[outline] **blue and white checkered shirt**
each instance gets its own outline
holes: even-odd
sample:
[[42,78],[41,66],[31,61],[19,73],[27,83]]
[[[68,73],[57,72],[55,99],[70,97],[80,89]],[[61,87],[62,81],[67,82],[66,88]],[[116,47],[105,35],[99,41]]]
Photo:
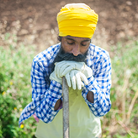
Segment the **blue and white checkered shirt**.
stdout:
[[[22,112],[19,121],[19,125],[25,120],[27,119],[34,114],[40,119],[44,122],[47,123],[51,122],[59,111],[61,109],[57,110],[54,110],[54,107],[58,99],[62,98],[62,85],[54,80],[50,80],[49,77],[52,71],[51,66],[52,62],[53,63],[54,59],[59,51],[61,46],[61,44],[60,43],[50,47],[36,56],[33,61],[32,66],[31,74],[32,94],[32,102],[27,105]],[[110,110],[111,106],[110,96],[111,80],[111,63],[110,58],[108,52],[99,47],[96,46],[92,44],[91,43],[88,50],[87,62],[86,62],[88,67],[89,66],[93,71],[93,77],[89,78],[88,80],[89,84],[84,87],[82,91],[82,95],[89,108],[94,115],[98,117],[104,116]],[[86,98],[87,94],[91,90],[94,94],[94,103],[90,103]]]

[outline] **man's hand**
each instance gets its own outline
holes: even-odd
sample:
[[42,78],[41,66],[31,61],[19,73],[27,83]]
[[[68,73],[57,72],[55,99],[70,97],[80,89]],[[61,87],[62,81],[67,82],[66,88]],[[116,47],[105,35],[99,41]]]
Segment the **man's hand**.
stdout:
[[84,82],[87,86],[88,82],[88,81],[85,75],[79,71],[77,70],[71,70],[70,72],[65,75],[65,77],[67,81],[68,86],[71,87],[71,84],[74,90],[75,90],[77,87],[80,91],[83,86],[84,86]]
[[50,80],[54,80],[60,83],[61,85],[62,83],[62,78],[57,76],[55,72],[55,69],[50,75]]
[[76,85],[78,89],[80,89],[84,86],[84,82],[87,86],[88,82],[87,78],[91,77],[92,75],[92,69],[89,67],[83,62],[67,61],[60,61],[62,62],[55,63],[55,68],[53,72],[51,73],[50,78],[52,80],[54,80],[62,84],[62,78],[64,75],[66,79],[69,87],[71,87],[72,84],[73,89],[76,89]]
[[[72,70],[77,69],[81,69],[84,65],[86,63],[82,62],[68,61],[60,61],[62,62],[55,63],[55,72],[58,78],[59,77],[60,78],[64,76],[69,72]],[[77,62],[77,66],[76,64]]]
[[69,61],[63,61],[56,63],[55,68],[56,75],[59,77],[63,77],[64,76],[69,72],[72,70],[78,70],[82,72],[87,78],[91,77],[93,73],[91,68],[87,66],[84,62]]

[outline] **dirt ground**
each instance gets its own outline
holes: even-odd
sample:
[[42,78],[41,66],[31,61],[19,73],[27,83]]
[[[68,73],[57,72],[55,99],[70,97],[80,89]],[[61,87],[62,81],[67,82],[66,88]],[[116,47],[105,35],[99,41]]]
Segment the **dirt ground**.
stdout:
[[[61,0],[0,0],[0,32],[1,36],[8,32],[17,35],[19,43],[23,41],[30,44],[36,44],[38,47],[44,45],[48,42],[48,44],[52,44],[56,41],[58,33],[57,23],[56,20],[56,16],[59,11],[61,7],[68,3],[76,2],[80,2],[88,4],[91,8],[95,10],[96,13],[98,13],[99,17],[98,25],[95,33],[96,37],[100,39],[102,44],[102,38],[110,45],[114,44],[121,40],[126,40],[130,38],[138,35],[138,0],[110,0],[68,0],[65,1]],[[3,45],[2,37],[0,37],[0,45]],[[51,40],[55,40],[54,42]]]

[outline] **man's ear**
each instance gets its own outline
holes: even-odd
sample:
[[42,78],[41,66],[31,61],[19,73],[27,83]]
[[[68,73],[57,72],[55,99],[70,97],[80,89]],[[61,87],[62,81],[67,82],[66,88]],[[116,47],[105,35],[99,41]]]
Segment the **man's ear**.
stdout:
[[62,42],[61,41],[62,37],[60,36],[58,36],[58,41]]

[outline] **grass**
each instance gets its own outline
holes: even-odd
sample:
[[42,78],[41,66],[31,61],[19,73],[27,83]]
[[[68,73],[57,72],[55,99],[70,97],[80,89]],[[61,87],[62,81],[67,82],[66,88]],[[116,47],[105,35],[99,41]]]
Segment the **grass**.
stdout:
[[112,138],[122,138],[120,137],[129,138],[134,138],[138,137],[138,130],[137,132],[138,126],[138,84],[137,86],[138,78],[138,62],[137,58],[138,48],[138,41],[134,41],[131,45],[124,46],[122,47],[120,43],[118,47],[117,46],[113,48],[112,47],[112,52],[114,52],[114,56],[112,59],[112,81],[111,96],[112,106],[111,110],[103,119],[103,128],[104,136],[110,138],[112,134]]
[[19,128],[18,123],[19,117],[23,108],[31,101],[31,87],[30,80],[31,62],[35,54],[33,47],[26,47],[22,45],[21,45],[17,48],[15,48],[11,46],[8,48],[0,47],[0,98],[0,137],[3,138],[9,137],[10,138],[18,138],[16,137],[25,138],[27,133],[27,136],[29,132],[29,134],[28,138],[31,138],[34,134],[35,124],[34,126],[34,121],[32,118],[28,120],[25,124],[25,128],[22,124],[22,126],[23,127]]
[[[16,36],[12,36],[11,34],[7,33],[5,35],[6,49],[4,46],[0,47],[0,107],[0,138],[7,138],[5,137],[14,138],[18,138],[16,137],[25,138],[27,134],[27,138],[33,138],[35,131],[36,127],[36,123],[32,117],[27,120],[19,129],[18,122],[20,114],[22,110],[31,100],[31,88],[30,77],[31,65],[33,58],[36,54],[35,48],[31,46],[25,46],[21,44],[17,46],[17,40]],[[137,81],[138,83],[138,62],[137,58],[138,48],[138,41],[135,41],[132,43],[124,46],[120,43],[117,45],[110,48],[110,53],[113,55],[111,59],[112,61],[112,82],[111,95],[112,107],[109,113],[102,118],[102,127],[103,131],[102,138],[138,138],[138,88]],[[9,39],[13,39],[11,40],[9,44]]]

